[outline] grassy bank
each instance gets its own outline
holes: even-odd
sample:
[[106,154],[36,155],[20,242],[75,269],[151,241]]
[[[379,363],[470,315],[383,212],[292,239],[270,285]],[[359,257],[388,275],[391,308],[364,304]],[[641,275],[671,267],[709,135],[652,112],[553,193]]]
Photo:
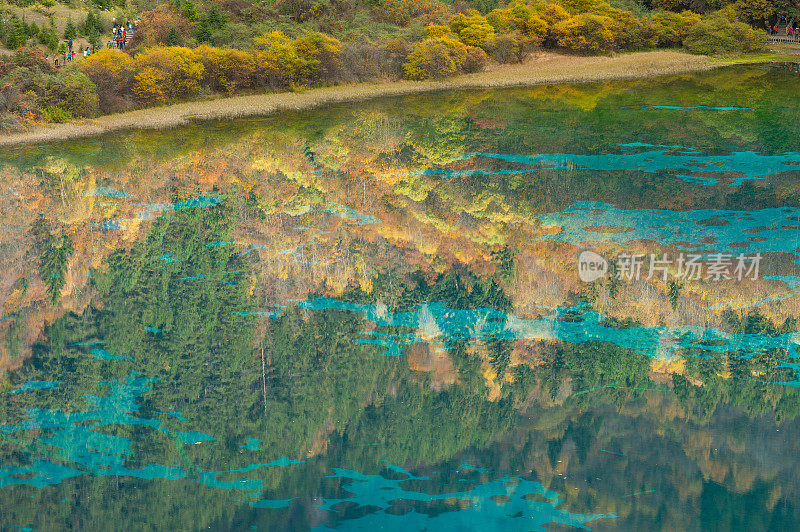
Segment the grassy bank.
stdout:
[[331,103],[354,101],[384,96],[392,96],[460,88],[496,88],[554,83],[585,82],[648,77],[706,70],[727,64],[725,60],[715,59],[673,51],[652,51],[606,56],[577,56],[543,53],[520,64],[496,65],[483,72],[455,77],[442,81],[400,81],[348,84],[297,92],[270,93],[188,102],[103,116],[96,119],[59,124],[50,124],[39,126],[27,132],[0,136],[0,145],[9,145],[71,139],[128,129],[154,129],[180,126],[192,120],[225,119],[238,117],[264,115],[288,109],[305,109]]

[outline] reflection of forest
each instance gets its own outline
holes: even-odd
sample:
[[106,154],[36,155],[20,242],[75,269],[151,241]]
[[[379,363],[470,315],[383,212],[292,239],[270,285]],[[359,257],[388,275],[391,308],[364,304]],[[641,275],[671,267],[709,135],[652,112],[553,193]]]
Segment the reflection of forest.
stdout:
[[[704,358],[702,351],[671,367],[672,377],[655,372],[649,357],[602,342],[572,343],[498,340],[471,344],[463,341],[418,343],[406,358],[376,356],[380,349],[354,342],[365,326],[360,316],[350,312],[288,310],[272,321],[253,316],[258,296],[249,289],[254,270],[232,246],[209,246],[205,243],[229,241],[236,212],[224,203],[214,207],[190,209],[155,223],[146,239],[108,257],[108,271],[93,278],[97,295],[85,312],[66,314],[44,329],[31,361],[11,376],[12,381],[62,381],[58,388],[3,395],[3,424],[12,427],[24,419],[23,408],[92,409],[88,395],[107,396],[108,386],[134,372],[157,377],[152,391],[143,391],[141,414],[180,432],[201,429],[216,439],[201,445],[184,445],[159,431],[108,419],[101,432],[132,441],[123,465],[132,471],[146,464],[178,465],[188,478],[179,484],[184,496],[205,501],[203,523],[222,519],[230,503],[214,489],[202,488],[193,471],[245,470],[222,478],[259,478],[263,497],[277,500],[303,495],[290,509],[302,523],[314,516],[312,492],[332,497],[336,490],[324,478],[331,466],[379,472],[382,461],[436,470],[464,460],[498,471],[518,471],[567,496],[566,509],[584,514],[599,506],[635,524],[659,514],[661,522],[693,527],[723,500],[731,509],[724,519],[746,519],[759,526],[771,520],[796,520],[791,502],[796,495],[783,481],[796,475],[794,462],[780,459],[792,450],[800,395],[795,388],[769,382],[790,378],[778,352],[748,360],[740,357]],[[421,275],[378,277],[368,293],[355,285],[342,296],[351,301],[369,301],[388,293],[385,283],[397,282],[398,305],[411,308],[432,300],[458,308],[511,308],[501,276],[478,277],[462,267],[429,282]],[[131,518],[162,524],[187,517],[160,494],[174,487],[133,478],[121,485],[120,504],[135,491],[149,512]],[[75,491],[113,489],[106,480],[83,476],[39,491],[23,486],[3,488],[18,497],[38,497],[41,503],[17,505],[20,522],[36,521],[27,511]],[[58,453],[36,445],[37,433],[20,430],[2,444],[10,466],[35,468],[37,455],[75,468]],[[271,459],[280,455],[309,462],[289,467],[246,470],[257,458],[240,450],[252,437]],[[104,502],[74,508],[99,520],[115,507]],[[459,478],[446,478],[433,489],[451,490]],[[103,474],[92,461],[77,470]],[[640,491],[651,498],[633,501],[627,496]],[[161,412],[179,412],[181,419],[164,416]],[[746,514],[740,511],[739,501],[748,500]],[[763,449],[765,432],[772,439]],[[181,260],[162,261],[166,254]]]
[[[125,467],[151,463],[180,467],[188,478],[176,483],[81,476],[38,491],[24,485],[3,488],[6,500],[39,497],[42,506],[75,490],[116,491],[120,498],[79,504],[98,523],[136,492],[148,515],[130,515],[161,526],[187,519],[179,499],[167,503],[165,491],[204,502],[197,528],[247,515],[251,509],[193,481],[192,471],[231,471],[254,463],[241,449],[250,437],[273,457],[309,460],[302,465],[249,472],[261,480],[264,498],[301,497],[286,510],[301,525],[332,517],[314,517],[314,494],[336,492],[323,478],[333,466],[377,473],[382,459],[403,466],[439,469],[467,460],[497,471],[519,472],[564,495],[572,513],[609,512],[621,517],[596,526],[645,527],[655,518],[666,528],[747,527],[759,529],[798,521],[795,462],[800,392],[780,382],[794,381],[792,333],[800,299],[792,293],[796,242],[764,259],[767,274],[788,278],[744,283],[689,282],[675,287],[660,280],[582,285],[574,269],[577,246],[564,241],[536,239],[556,232],[537,218],[582,201],[604,202],[621,209],[754,211],[798,205],[797,173],[790,165],[767,169],[770,176],[733,185],[739,174],[703,171],[715,184],[682,180],[669,168],[654,171],[527,168],[474,153],[627,153],[615,144],[634,141],[666,146],[721,146],[713,154],[800,152],[797,117],[787,120],[796,98],[779,75],[748,67],[666,80],[646,93],[635,90],[639,82],[440,95],[437,106],[416,97],[305,113],[296,117],[190,127],[188,132],[141,132],[80,147],[56,146],[44,153],[21,150],[2,168],[0,250],[3,312],[0,368],[17,367],[0,382],[6,391],[24,381],[64,381],[57,388],[0,395],[2,422],[15,426],[30,405],[61,410],[90,408],[85,395],[107,396],[107,385],[135,373],[159,379],[140,399],[143,418],[179,411],[185,420],[165,419],[177,431],[205,430],[215,442],[183,446],[157,430],[108,422],[105,431],[132,440]],[[415,327],[379,326],[354,311],[294,309],[294,301],[319,297],[404,311],[434,302],[452,309],[497,309],[500,321],[547,316],[556,307],[586,307],[603,313],[606,329],[690,325],[778,340],[757,352],[720,352],[701,342],[658,359],[600,338],[578,343],[536,338],[443,337],[442,315],[421,312]],[[0,454],[9,466],[34,467],[33,456],[64,461],[37,446],[35,431],[18,431],[0,442]],[[684,105],[748,106],[755,112],[671,114],[643,108],[679,100]],[[388,357],[375,338],[413,336],[400,357]],[[627,250],[643,253],[675,252],[673,248],[645,239],[627,244]],[[607,240],[594,248],[612,258],[624,246]],[[17,522],[35,521],[28,503],[17,505]],[[443,477],[439,490],[455,490],[460,479]],[[579,323],[581,313],[566,311],[558,320]],[[95,341],[115,359],[92,356]],[[780,111],[782,128],[771,127]],[[697,239],[714,231],[703,226]]]
[[[676,178],[676,169],[600,171],[570,166],[549,169],[480,156],[462,158],[469,153],[631,154],[631,130],[638,144],[660,146],[664,157],[680,156],[680,146],[727,146],[702,153],[716,157],[757,152],[764,155],[799,151],[785,110],[779,131],[769,126],[775,104],[796,99],[780,75],[749,67],[665,80],[647,93],[635,90],[641,82],[616,82],[579,87],[545,87],[514,91],[445,94],[435,108],[418,98],[322,110],[286,118],[195,126],[179,132],[141,132],[82,144],[81,149],[57,144],[45,152],[21,149],[6,160],[2,209],[6,226],[2,237],[4,271],[15,272],[0,281],[0,292],[13,346],[3,346],[2,366],[23,355],[43,325],[64,310],[83,310],[91,297],[89,277],[115,249],[130,247],[149,226],[148,219],[173,213],[171,202],[207,196],[223,198],[237,210],[232,238],[238,251],[257,266],[253,280],[260,294],[259,306],[271,307],[316,291],[335,296],[354,283],[368,291],[376,276],[389,271],[440,273],[459,263],[480,275],[493,272],[499,264],[492,254],[506,248],[516,259],[508,291],[517,315],[537,316],[539,307],[569,304],[571,294],[583,293],[608,317],[650,325],[730,326],[722,313],[729,307],[738,311],[760,302],[759,312],[778,324],[798,314],[794,254],[770,253],[759,282],[671,283],[660,281],[582,285],[574,272],[576,246],[552,235],[559,229],[541,225],[539,217],[588,200],[614,205],[621,218],[611,225],[626,227],[625,213],[656,208],[679,216],[686,210],[721,209],[743,213],[797,206],[799,199],[791,157],[749,174],[774,174],[731,186],[742,174],[709,171],[697,154],[697,176],[718,181],[713,185]],[[637,228],[654,236],[628,243],[627,252],[674,255],[680,249],[749,253],[782,247],[772,242],[797,224],[785,219],[766,219],[729,248],[715,248],[716,219],[693,224],[698,234],[685,243],[658,244],[659,229]],[[646,108],[677,98],[686,103],[755,107],[757,111],[677,113]],[[609,240],[613,234],[599,232],[592,247],[613,260],[623,247]],[[39,214],[51,235],[49,248],[33,232]],[[61,299],[55,309],[45,302],[48,289]],[[63,244],[65,236],[75,251],[65,260]],[[382,294],[389,305],[394,295]],[[789,253],[797,242],[783,246]]]

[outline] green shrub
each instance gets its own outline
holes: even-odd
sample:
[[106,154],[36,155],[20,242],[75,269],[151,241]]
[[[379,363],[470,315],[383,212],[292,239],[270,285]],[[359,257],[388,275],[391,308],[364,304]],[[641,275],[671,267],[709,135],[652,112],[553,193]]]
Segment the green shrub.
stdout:
[[683,43],[685,47],[689,52],[697,54],[712,55],[721,53],[750,52],[762,50],[765,45],[765,32],[758,31],[741,22],[731,20],[718,12],[703,19],[692,27]]
[[655,33],[657,46],[664,47],[676,47],[681,46],[684,40],[688,35],[693,26],[700,21],[700,16],[689,11],[685,11],[681,13],[677,13],[669,11],[659,11],[652,16],[651,21],[653,29]]
[[44,117],[47,122],[58,123],[63,123],[68,121],[72,119],[72,113],[60,107],[53,105],[49,105],[43,110]]
[[48,100],[45,105],[56,105],[72,116],[79,117],[88,117],[95,116],[99,110],[97,89],[93,82],[82,72],[74,70],[67,70],[50,77],[45,93]]

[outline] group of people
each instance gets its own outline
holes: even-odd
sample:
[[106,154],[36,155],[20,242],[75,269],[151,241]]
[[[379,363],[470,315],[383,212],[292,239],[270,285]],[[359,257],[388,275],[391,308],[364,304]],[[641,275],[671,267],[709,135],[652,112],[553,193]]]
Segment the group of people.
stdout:
[[[70,39],[65,42],[65,50],[54,55],[54,66],[58,68],[63,65],[74,60],[79,54],[73,50],[73,43],[72,39]],[[84,59],[92,54],[92,50],[91,46],[88,46],[82,51]]]
[[[115,18],[112,29],[112,40],[108,41],[107,48],[115,48],[124,49],[128,41],[128,37],[138,24],[138,20],[136,21],[117,24]],[[53,63],[56,68],[71,62],[78,56],[78,52],[73,51],[73,43],[72,39],[68,39],[65,43],[65,50],[61,52],[54,54]],[[82,51],[84,58],[90,56],[93,52],[91,44]]]
[[775,23],[771,23],[767,20],[764,21],[769,34],[773,36],[778,36],[782,33],[780,27],[784,27],[785,35],[786,36],[793,40],[800,41],[800,28],[793,18],[789,18],[786,13],[781,13]]
[[127,22],[124,24],[120,24],[117,27],[116,20],[114,20],[114,24],[112,28],[112,40],[108,42],[107,47],[122,49],[126,47],[128,35],[136,24],[136,23]]

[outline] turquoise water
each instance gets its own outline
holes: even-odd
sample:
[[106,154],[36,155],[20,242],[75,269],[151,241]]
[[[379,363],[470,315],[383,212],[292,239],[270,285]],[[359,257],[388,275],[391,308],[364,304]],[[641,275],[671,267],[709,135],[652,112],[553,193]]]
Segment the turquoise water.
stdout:
[[[796,322],[800,308],[800,100],[790,71],[748,66],[653,80],[492,91],[464,91],[372,101],[264,118],[195,124],[177,130],[129,132],[83,142],[21,147],[0,153],[2,320],[0,326],[0,528],[42,530],[81,529],[436,530],[793,530],[799,524],[800,340]],[[681,277],[674,264],[662,275],[621,276],[624,256],[666,259],[695,255],[707,272],[718,256],[760,256],[756,275]],[[580,281],[578,257],[592,250],[610,269],[592,282]]]

